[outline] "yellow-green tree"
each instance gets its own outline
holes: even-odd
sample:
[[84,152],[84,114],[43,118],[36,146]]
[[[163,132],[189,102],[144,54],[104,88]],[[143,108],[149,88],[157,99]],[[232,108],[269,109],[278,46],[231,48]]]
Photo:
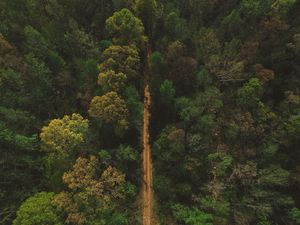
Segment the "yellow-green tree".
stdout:
[[104,72],[108,70],[113,70],[117,73],[124,73],[128,78],[132,78],[136,77],[139,71],[140,67],[140,59],[138,50],[136,46],[135,45],[123,46],[116,45],[112,45],[103,52],[103,61],[99,66],[100,72]]
[[144,29],[142,21],[139,18],[135,17],[131,11],[127,9],[123,9],[119,11],[114,13],[111,17],[106,20],[106,28],[113,38],[112,39],[114,44],[126,45],[131,44],[142,44],[146,39],[144,35]]
[[63,173],[68,169],[75,159],[81,148],[85,140],[84,141],[88,128],[88,120],[84,119],[81,115],[75,113],[70,116],[66,115],[61,119],[55,119],[50,122],[48,126],[43,127],[40,136],[42,143],[42,150],[48,153],[45,168],[45,176],[49,179],[51,184],[54,188],[58,188],[61,184],[61,177]]
[[66,115],[61,119],[55,119],[50,122],[48,126],[43,127],[40,136],[42,143],[42,149],[47,152],[51,154],[69,154],[78,149],[79,146],[84,142],[84,138],[88,128],[88,120],[83,118],[81,115],[75,113],[70,116]]
[[89,112],[90,116],[99,119],[105,123],[116,125],[118,127],[126,129],[128,126],[128,110],[124,100],[115,92],[111,91],[113,92],[109,92],[102,96],[97,96],[93,98],[90,105]]
[[109,91],[113,91],[118,92],[124,88],[127,77],[124,73],[121,72],[117,73],[113,70],[107,70],[109,71],[102,72],[99,74],[98,79],[98,84],[103,87],[104,90]]

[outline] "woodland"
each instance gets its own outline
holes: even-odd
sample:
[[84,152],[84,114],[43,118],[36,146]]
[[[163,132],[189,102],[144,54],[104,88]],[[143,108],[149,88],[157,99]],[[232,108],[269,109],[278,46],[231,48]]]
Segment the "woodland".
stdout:
[[300,0],[0,0],[0,224],[7,225],[233,225],[300,225]]

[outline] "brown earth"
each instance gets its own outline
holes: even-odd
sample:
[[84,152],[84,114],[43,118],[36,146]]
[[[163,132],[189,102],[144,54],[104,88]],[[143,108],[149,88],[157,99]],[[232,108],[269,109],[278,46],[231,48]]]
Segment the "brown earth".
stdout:
[[142,210],[142,225],[152,225],[154,220],[153,209],[153,185],[152,170],[152,166],[151,149],[149,139],[149,130],[150,114],[151,98],[150,89],[148,84],[150,75],[149,61],[149,57],[150,51],[148,51],[145,68],[145,77],[144,100],[144,107],[143,130],[143,151],[142,155],[143,163],[143,173],[142,196],[143,203]]

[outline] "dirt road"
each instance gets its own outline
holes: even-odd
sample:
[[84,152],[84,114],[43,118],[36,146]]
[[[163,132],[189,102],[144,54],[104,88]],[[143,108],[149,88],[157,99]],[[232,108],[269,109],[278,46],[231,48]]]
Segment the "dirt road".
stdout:
[[148,53],[145,68],[145,77],[144,100],[144,107],[143,130],[143,157],[142,155],[143,163],[143,173],[142,196],[143,200],[142,217],[142,225],[153,225],[153,187],[152,170],[152,166],[151,149],[149,139],[149,131],[150,113],[151,97],[149,83],[148,85],[150,73],[149,68],[149,64],[148,60],[149,50]]

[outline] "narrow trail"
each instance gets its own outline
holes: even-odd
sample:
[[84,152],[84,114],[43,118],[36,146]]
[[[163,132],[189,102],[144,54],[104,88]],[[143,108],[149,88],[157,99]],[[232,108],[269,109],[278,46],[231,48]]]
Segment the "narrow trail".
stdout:
[[149,85],[150,71],[149,60],[150,48],[148,48],[147,51],[144,71],[145,73],[144,77],[145,81],[144,96],[144,106],[143,129],[143,151],[142,155],[143,165],[143,171],[142,194],[143,201],[142,214],[142,225],[152,225],[154,216],[153,215],[153,188],[152,167],[152,163],[151,150],[149,138],[149,133],[150,113],[151,97]]

